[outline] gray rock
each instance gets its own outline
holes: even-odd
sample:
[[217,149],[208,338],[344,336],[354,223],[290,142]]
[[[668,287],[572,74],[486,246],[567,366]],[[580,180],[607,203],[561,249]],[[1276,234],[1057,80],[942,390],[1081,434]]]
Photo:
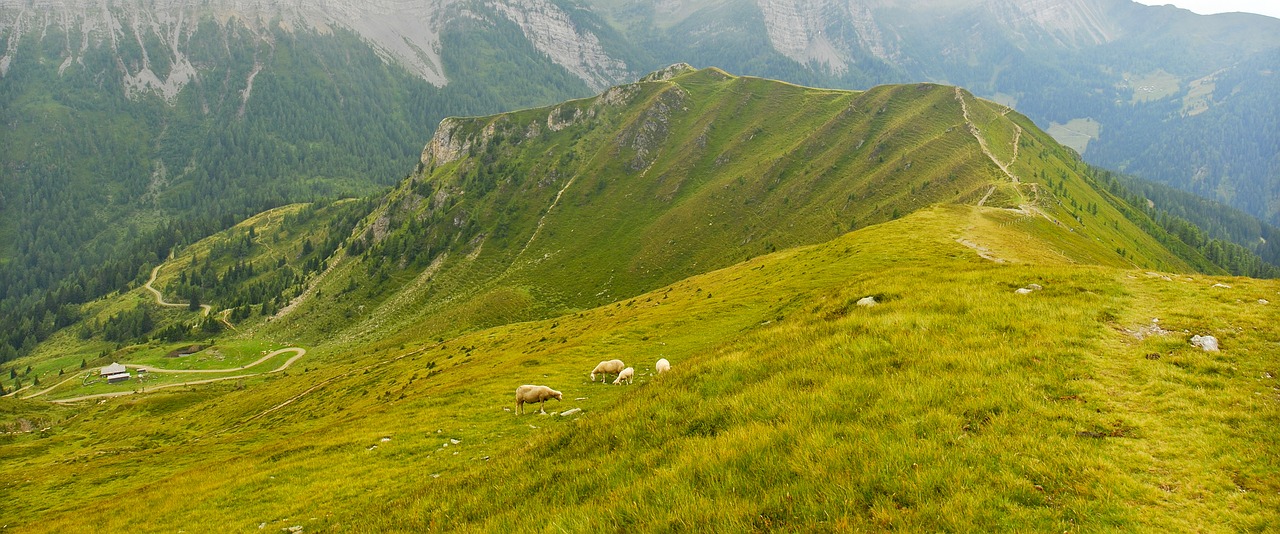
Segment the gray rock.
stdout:
[[857,301],[855,305],[862,307],[871,307],[879,304],[873,296],[867,296]]
[[574,409],[566,410],[559,415],[563,416],[567,416],[582,412],[582,408],[572,408]]
[[1033,291],[1032,289],[1023,287],[1025,288],[1020,288],[1015,291],[1015,293],[1022,295],[1024,295],[1032,293]]
[[1201,348],[1207,352],[1215,352],[1219,351],[1219,343],[1216,337],[1210,335],[1202,336],[1196,335],[1191,338],[1191,344]]

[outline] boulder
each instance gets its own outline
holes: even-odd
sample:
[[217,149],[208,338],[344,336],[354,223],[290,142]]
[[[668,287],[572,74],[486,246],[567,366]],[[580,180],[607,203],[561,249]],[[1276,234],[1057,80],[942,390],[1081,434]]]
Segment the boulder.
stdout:
[[855,305],[862,307],[871,307],[879,304],[873,296],[867,296],[857,301]]
[[1191,338],[1190,343],[1194,346],[1202,348],[1205,352],[1215,352],[1219,351],[1219,343],[1216,337],[1210,335],[1202,336],[1196,335]]

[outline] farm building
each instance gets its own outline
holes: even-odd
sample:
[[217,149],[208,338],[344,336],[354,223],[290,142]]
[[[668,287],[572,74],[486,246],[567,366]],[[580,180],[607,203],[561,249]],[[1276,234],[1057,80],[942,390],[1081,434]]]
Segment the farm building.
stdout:
[[131,376],[128,370],[123,364],[113,363],[113,364],[106,366],[101,369],[100,376],[106,378],[109,383],[115,383],[127,380],[131,378]]

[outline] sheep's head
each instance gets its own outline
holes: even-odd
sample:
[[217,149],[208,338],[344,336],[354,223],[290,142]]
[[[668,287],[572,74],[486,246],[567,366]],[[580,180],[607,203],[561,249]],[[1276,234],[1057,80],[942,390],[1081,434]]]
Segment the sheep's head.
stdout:
[[553,390],[552,391],[554,398],[558,401],[562,401],[562,392]]

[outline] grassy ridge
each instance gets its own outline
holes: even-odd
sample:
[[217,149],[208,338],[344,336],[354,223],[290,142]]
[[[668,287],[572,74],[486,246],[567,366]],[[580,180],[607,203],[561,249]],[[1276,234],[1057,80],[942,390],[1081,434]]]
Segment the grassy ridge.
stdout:
[[[1193,251],[1178,258],[1128,220],[1119,201],[1095,190],[1078,159],[1020,115],[952,88],[928,84],[878,87],[864,92],[811,89],[763,79],[731,76],[717,69],[687,70],[612,89],[597,97],[489,117],[450,119],[424,154],[422,172],[394,190],[359,237],[362,254],[337,267],[321,287],[342,299],[314,299],[300,308],[299,319],[278,323],[290,333],[368,342],[411,330],[416,336],[446,337],[511,321],[537,319],[598,306],[771,251],[828,240],[850,230],[890,220],[937,203],[967,203],[1021,210],[1028,219],[1045,219],[1071,231],[1052,234],[1062,255],[1087,263],[1173,270],[1214,269]],[[976,134],[971,132],[960,99],[965,99]],[[990,147],[994,160],[985,156],[978,136]],[[1021,179],[1014,184],[996,161]]]
[[[86,408],[78,421],[56,421],[47,436],[7,436],[5,474],[31,480],[14,493],[11,523],[62,531],[90,528],[80,520],[87,512],[106,519],[91,528],[244,528],[304,525],[307,530],[503,530],[532,523],[570,531],[689,528],[888,528],[978,530],[1187,530],[1215,524],[1236,531],[1262,528],[1276,519],[1278,452],[1269,432],[1280,417],[1271,347],[1277,342],[1263,299],[1280,291],[1275,282],[1179,276],[1166,279],[1137,271],[1027,259],[1058,257],[1048,245],[1010,227],[1004,210],[947,208],[924,211],[820,245],[767,255],[620,302],[551,320],[502,326],[454,339],[370,351],[361,361],[267,380],[240,392],[223,385],[192,394],[162,394]],[[550,410],[585,409],[575,417],[510,414],[511,390],[520,383],[546,383],[566,393]],[[641,372],[636,387],[590,384],[585,375],[596,360],[619,356]],[[1219,335],[1225,351],[1207,355],[1185,343],[1191,332]],[[995,264],[955,241],[967,233],[985,236]],[[1171,333],[1139,341],[1128,333],[1154,319]],[[649,375],[659,355],[675,364],[671,375]],[[881,305],[862,309],[853,302],[877,294]],[[1012,291],[1032,282],[1045,288],[1027,296]]]

